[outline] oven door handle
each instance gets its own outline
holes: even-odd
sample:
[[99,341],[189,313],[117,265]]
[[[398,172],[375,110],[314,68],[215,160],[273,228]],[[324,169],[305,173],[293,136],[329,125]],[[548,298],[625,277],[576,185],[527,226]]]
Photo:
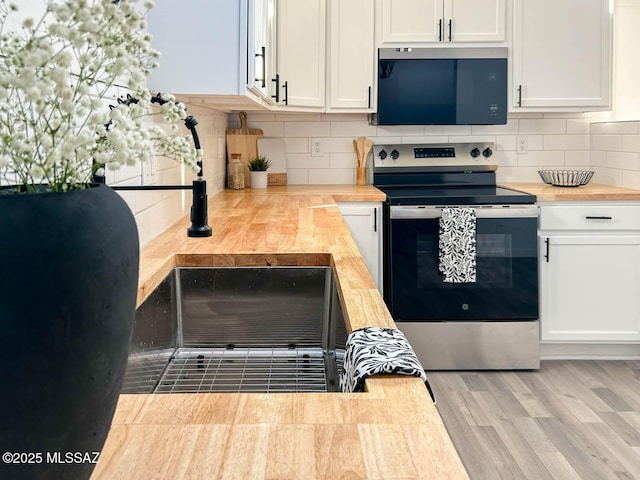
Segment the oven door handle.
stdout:
[[[471,207],[475,209],[476,214],[476,218],[535,218],[539,217],[539,207],[534,205],[518,206],[514,204],[509,206]],[[439,206],[390,206],[390,219],[436,219],[441,217],[443,207]]]

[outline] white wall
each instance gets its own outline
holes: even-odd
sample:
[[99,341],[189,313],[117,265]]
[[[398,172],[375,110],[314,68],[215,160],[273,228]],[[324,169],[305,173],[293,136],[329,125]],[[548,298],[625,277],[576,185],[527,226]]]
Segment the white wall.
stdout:
[[617,120],[640,120],[640,56],[637,49],[640,44],[640,0],[615,0],[613,39],[613,79],[614,85],[613,110],[609,118]]
[[[289,184],[355,184],[355,158],[352,143],[353,139],[363,135],[376,143],[419,143],[491,141],[496,143],[495,161],[498,165],[497,177],[499,181],[539,181],[537,170],[543,168],[565,168],[584,169],[590,165],[589,117],[582,114],[524,114],[510,115],[507,125],[485,126],[370,126],[366,114],[319,114],[248,113],[248,121],[250,128],[262,128],[265,137],[279,137],[285,140],[288,180]],[[313,158],[310,153],[310,138],[321,138],[324,155]],[[517,139],[520,135],[528,140],[528,153],[522,154],[516,151]],[[231,128],[238,127],[235,114],[229,117]]]

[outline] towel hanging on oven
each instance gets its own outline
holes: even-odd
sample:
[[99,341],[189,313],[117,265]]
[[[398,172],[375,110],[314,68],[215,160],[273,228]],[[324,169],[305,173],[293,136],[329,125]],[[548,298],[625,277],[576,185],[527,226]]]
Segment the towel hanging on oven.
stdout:
[[476,213],[474,208],[450,207],[444,207],[442,213],[439,224],[439,269],[443,276],[443,281],[447,283],[472,283],[476,281]]

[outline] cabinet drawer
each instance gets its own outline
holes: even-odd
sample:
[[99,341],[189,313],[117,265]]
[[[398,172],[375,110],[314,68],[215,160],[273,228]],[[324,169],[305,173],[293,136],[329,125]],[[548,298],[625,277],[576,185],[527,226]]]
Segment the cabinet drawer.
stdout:
[[540,230],[640,230],[640,205],[584,205],[576,206],[541,206]]

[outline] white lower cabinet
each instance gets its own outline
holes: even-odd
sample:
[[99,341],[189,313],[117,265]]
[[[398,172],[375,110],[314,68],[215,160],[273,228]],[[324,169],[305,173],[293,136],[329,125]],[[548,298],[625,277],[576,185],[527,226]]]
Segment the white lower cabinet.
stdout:
[[339,202],[338,206],[370,273],[374,280],[381,294],[382,294],[382,235],[381,231],[382,219],[382,204],[378,202]]
[[[540,320],[542,341],[574,343],[640,343],[640,231],[635,224],[640,216],[640,205],[630,206],[618,206],[614,204],[585,204],[578,205],[553,206],[541,206],[540,231]],[[629,210],[635,210],[635,215],[629,216]]]

